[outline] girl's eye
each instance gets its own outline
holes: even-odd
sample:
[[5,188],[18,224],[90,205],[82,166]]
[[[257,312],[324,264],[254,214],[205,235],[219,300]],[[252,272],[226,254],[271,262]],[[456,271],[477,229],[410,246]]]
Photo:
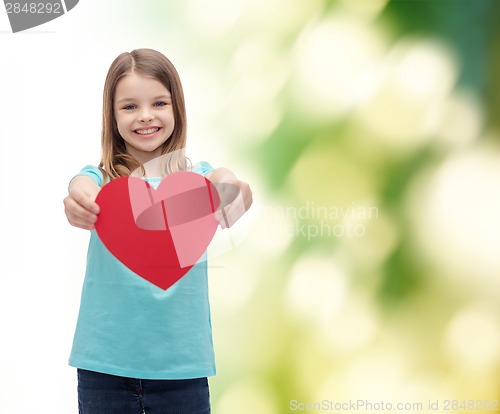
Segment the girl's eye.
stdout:
[[167,103],[162,101],[161,101],[154,103],[154,106],[159,107],[161,107],[167,105]]
[[129,104],[131,105],[127,105],[123,108],[126,110],[130,110],[135,109],[135,105]]

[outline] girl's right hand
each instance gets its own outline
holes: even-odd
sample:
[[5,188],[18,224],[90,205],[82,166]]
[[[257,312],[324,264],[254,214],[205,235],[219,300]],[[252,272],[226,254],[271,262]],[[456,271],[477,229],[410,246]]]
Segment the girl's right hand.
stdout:
[[70,224],[76,227],[88,230],[93,230],[99,211],[99,207],[95,200],[101,188],[90,177],[84,176],[77,176],[70,183],[69,195],[64,199],[65,213]]

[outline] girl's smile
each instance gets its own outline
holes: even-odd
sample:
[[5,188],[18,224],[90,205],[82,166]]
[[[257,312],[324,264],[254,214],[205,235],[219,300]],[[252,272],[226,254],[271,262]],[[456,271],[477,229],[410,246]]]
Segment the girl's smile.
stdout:
[[134,132],[144,138],[150,138],[156,136],[156,134],[162,129],[159,127],[152,127],[148,128],[136,129]]

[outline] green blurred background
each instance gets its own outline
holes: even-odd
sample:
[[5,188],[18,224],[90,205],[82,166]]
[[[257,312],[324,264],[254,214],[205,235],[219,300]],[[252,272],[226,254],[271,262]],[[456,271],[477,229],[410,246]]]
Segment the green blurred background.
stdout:
[[143,44],[161,49],[179,69],[186,91],[190,125],[189,148],[203,159],[228,166],[253,186],[255,203],[245,219],[231,232],[237,247],[211,261],[211,296],[218,375],[211,379],[213,411],[218,414],[266,414],[291,412],[298,402],[340,402],[362,400],[372,403],[408,403],[406,412],[433,412],[427,404],[438,401],[440,411],[457,399],[457,412],[471,411],[472,407],[490,413],[486,401],[500,399],[500,279],[500,53],[500,2],[496,0],[399,1],[377,0],[190,0],[181,3],[147,2],[133,10]]

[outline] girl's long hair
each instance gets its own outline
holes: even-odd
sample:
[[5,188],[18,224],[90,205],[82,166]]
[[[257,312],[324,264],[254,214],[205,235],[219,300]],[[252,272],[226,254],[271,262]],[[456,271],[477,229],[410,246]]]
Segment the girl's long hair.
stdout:
[[185,156],[186,134],[187,127],[184,94],[179,76],[173,64],[161,53],[152,49],[137,49],[130,52],[125,52],[119,55],[110,66],[105,82],[103,96],[101,147],[102,152],[99,167],[103,173],[104,177],[103,183],[117,177],[130,175],[132,171],[141,168],[144,176],[145,170],[142,164],[135,158],[127,153],[124,140],[119,133],[114,112],[114,104],[116,88],[119,81],[128,74],[135,72],[141,75],[154,78],[163,84],[171,93],[175,125],[171,135],[162,146],[163,171],[164,175],[177,171],[187,169],[187,160]]

